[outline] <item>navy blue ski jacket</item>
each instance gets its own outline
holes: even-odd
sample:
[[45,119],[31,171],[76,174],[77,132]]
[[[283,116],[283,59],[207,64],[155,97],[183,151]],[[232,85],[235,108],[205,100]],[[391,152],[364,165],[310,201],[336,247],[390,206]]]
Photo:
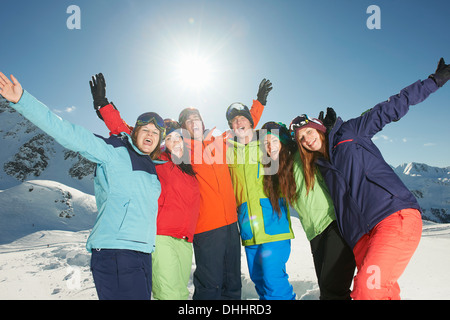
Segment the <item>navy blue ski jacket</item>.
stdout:
[[337,221],[342,235],[352,249],[359,239],[370,231],[375,225],[388,216],[402,209],[412,208],[420,210],[420,207],[416,199],[386,162],[371,138],[387,124],[398,120],[408,112],[410,106],[421,102],[439,88],[431,78],[415,83],[403,89],[400,93],[377,105],[361,116],[344,122],[340,117],[328,136],[330,161],[321,158],[316,161],[328,187],[335,206]]

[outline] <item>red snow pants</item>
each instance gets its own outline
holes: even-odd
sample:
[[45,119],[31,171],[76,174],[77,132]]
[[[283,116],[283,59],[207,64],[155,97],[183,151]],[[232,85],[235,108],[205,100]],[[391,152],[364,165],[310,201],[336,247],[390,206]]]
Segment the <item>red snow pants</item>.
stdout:
[[353,250],[358,271],[354,279],[353,290],[350,296],[355,300],[400,300],[400,289],[397,281],[406,268],[420,241],[422,230],[422,221],[420,211],[413,209],[405,209],[394,213],[381,221],[358,241]]

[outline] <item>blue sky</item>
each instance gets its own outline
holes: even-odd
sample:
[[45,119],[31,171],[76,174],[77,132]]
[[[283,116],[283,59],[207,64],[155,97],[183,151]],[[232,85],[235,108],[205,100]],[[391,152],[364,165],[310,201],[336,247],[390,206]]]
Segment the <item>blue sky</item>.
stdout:
[[[331,105],[344,120],[358,116],[361,112],[385,100],[408,85],[433,73],[441,55],[450,63],[449,18],[450,2],[446,0],[419,1],[415,0],[255,0],[201,1],[109,0],[33,1],[17,0],[3,3],[0,13],[1,41],[0,70],[7,74],[14,74],[26,89],[66,119],[86,127],[97,134],[108,135],[107,130],[93,112],[91,95],[88,82],[93,74],[103,72],[107,82],[107,97],[117,105],[123,116],[131,125],[142,112],[155,111],[165,118],[177,118],[183,108],[190,106],[199,108],[207,128],[228,129],[224,111],[231,103],[239,101],[250,106],[256,95],[259,82],[266,77],[274,83],[260,125],[272,120],[288,123],[296,116],[303,113],[314,116]],[[441,167],[450,166],[450,83],[415,107],[400,121],[389,125],[374,137],[387,162],[394,166],[413,161]],[[370,5],[378,5],[381,11],[381,30],[369,30],[365,23],[371,15],[365,12]],[[65,23],[71,15],[65,12],[70,5],[77,5],[81,11],[81,29],[69,30]],[[189,73],[191,68],[204,69],[201,80]]]

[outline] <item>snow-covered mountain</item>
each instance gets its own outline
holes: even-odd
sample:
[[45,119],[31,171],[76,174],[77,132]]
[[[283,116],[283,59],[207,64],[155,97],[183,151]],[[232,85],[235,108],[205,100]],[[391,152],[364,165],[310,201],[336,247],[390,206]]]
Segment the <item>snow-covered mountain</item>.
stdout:
[[79,155],[79,154],[64,148],[60,145],[51,137],[46,134],[14,110],[0,97],[0,190],[4,190],[19,185],[24,181],[31,180],[49,180],[58,182],[87,193],[93,194],[93,174],[95,169],[95,165]]
[[450,167],[442,168],[432,167],[422,163],[410,163],[401,165],[394,169],[396,173],[415,196],[417,199],[423,211],[423,218],[434,222],[445,223],[450,223]]
[[80,191],[57,182],[45,180],[30,180],[0,192],[0,244],[10,243],[20,238],[39,231],[46,230],[55,230],[74,231],[87,230],[91,229],[95,221],[97,214],[97,208],[94,196]]
[[97,214],[93,186],[93,180],[95,164],[87,160],[79,154],[64,148],[54,140],[13,109],[9,107],[5,100],[0,99],[0,234],[0,244],[8,243],[32,233],[44,230],[55,230],[76,231],[92,229]]

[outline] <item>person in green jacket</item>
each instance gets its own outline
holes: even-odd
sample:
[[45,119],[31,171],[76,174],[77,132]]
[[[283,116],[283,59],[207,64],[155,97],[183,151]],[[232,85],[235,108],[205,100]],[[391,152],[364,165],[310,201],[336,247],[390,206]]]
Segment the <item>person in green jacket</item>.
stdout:
[[[320,300],[350,300],[350,289],[355,269],[355,262],[353,253],[340,234],[336,221],[334,207],[326,185],[320,171],[313,167],[307,167],[302,164],[310,162],[301,159],[298,148],[293,157],[285,159],[289,164],[279,164],[287,167],[292,166],[292,170],[282,170],[278,172],[279,179],[284,185],[295,186],[295,193],[280,190],[285,194],[289,204],[298,212],[301,223],[311,247],[320,293]],[[313,119],[301,128],[312,128],[326,132],[326,128],[320,120]],[[295,137],[295,129],[291,122],[289,131],[292,137]]]
[[290,254],[291,246],[290,241],[294,236],[291,226],[289,212],[285,199],[279,199],[280,204],[278,212],[275,211],[269,199],[265,193],[263,185],[265,174],[278,169],[276,161],[268,161],[263,151],[261,140],[263,136],[258,130],[253,130],[253,121],[248,109],[244,104],[236,103],[230,106],[227,111],[227,119],[235,136],[228,140],[227,159],[232,181],[238,209],[238,220],[242,242],[245,249],[249,273],[261,300],[290,300],[296,297],[292,286],[289,282],[286,270],[286,264]]

